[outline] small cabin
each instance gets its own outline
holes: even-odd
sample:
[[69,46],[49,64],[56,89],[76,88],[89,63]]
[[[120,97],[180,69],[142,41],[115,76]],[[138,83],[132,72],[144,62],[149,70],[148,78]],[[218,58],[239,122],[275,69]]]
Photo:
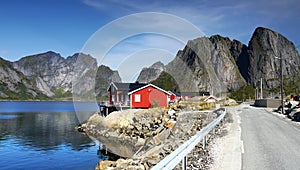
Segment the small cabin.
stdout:
[[214,96],[211,95],[205,99],[204,98],[204,102],[216,102],[220,100]]
[[180,92],[179,95],[180,95],[182,100],[186,100],[190,99],[194,97],[208,96],[211,94],[208,92]]
[[143,86],[141,87],[128,93],[130,100],[130,104],[131,108],[142,108],[161,107],[167,107],[170,100],[170,98],[171,94],[168,92],[152,84],[147,84],[149,85]]

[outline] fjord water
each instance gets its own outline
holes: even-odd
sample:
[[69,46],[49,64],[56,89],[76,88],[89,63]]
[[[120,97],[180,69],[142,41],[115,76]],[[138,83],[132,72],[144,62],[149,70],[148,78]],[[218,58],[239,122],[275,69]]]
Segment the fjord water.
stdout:
[[[74,127],[79,124],[76,116],[73,104],[73,102],[38,102],[0,102],[0,169],[78,169],[82,170],[87,169],[93,169],[99,160],[106,158],[102,155],[97,155],[98,146],[88,137],[78,132]],[[90,103],[86,103],[87,107],[91,111]]]

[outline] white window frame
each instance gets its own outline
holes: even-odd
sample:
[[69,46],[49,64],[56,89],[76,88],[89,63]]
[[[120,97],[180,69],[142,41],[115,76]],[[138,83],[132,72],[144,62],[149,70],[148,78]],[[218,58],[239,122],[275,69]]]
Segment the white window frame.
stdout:
[[138,102],[137,103],[141,102],[141,94],[134,94],[134,102]]
[[112,95],[112,102],[115,102],[115,95]]

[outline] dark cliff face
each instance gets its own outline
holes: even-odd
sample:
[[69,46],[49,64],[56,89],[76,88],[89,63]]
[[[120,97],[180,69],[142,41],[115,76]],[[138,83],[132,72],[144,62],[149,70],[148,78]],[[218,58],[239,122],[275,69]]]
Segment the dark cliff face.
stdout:
[[283,61],[283,74],[287,79],[293,77],[299,73],[300,59],[299,55],[293,43],[286,38],[280,34],[269,29],[260,27],[255,30],[255,31],[249,43],[248,51],[249,57],[249,66],[248,70],[249,78],[249,84],[256,85],[259,79],[263,77],[263,84],[264,88],[273,88],[279,86],[280,74],[280,57]]
[[242,76],[246,81],[247,82],[249,81],[250,77],[248,70],[249,64],[250,66],[249,56],[247,50],[248,50],[247,46],[236,40],[233,40],[231,46],[230,51],[232,55],[233,56],[237,66],[238,66],[238,70]]

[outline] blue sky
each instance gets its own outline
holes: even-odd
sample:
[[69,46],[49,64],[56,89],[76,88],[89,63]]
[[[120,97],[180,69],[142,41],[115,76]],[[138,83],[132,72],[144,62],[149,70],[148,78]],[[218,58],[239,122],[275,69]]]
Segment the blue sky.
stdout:
[[[143,0],[126,0],[122,1],[116,0],[32,0],[1,0],[0,3],[0,57],[12,61],[18,60],[22,57],[52,50],[66,57],[82,50],[87,41],[99,30],[106,25],[122,17],[132,14],[144,12],[156,12],[172,14],[185,20],[193,24],[207,36],[217,34],[239,40],[247,45],[255,28],[261,26],[272,29],[282,34],[292,41],[296,45],[300,45],[300,1],[296,0],[255,0],[251,1],[235,0],[212,1],[210,0],[191,0],[187,1],[175,0],[162,1],[160,0],[149,1]],[[152,35],[142,36],[134,36],[122,41],[108,56],[123,56],[134,56],[145,51],[135,49],[136,51],[127,52],[123,49],[139,45],[138,47],[149,49],[153,43],[156,49],[158,44],[163,44],[163,40]],[[169,56],[165,63],[173,57],[170,57],[176,54],[178,48],[183,48],[184,45],[170,40],[166,40],[167,44],[175,45],[169,47],[174,49],[162,52],[162,55]],[[120,63],[110,66],[115,69],[120,68]],[[147,39],[148,46],[142,43]],[[109,61],[103,63],[107,65],[110,65]],[[163,49],[168,48],[168,46],[164,46]]]

